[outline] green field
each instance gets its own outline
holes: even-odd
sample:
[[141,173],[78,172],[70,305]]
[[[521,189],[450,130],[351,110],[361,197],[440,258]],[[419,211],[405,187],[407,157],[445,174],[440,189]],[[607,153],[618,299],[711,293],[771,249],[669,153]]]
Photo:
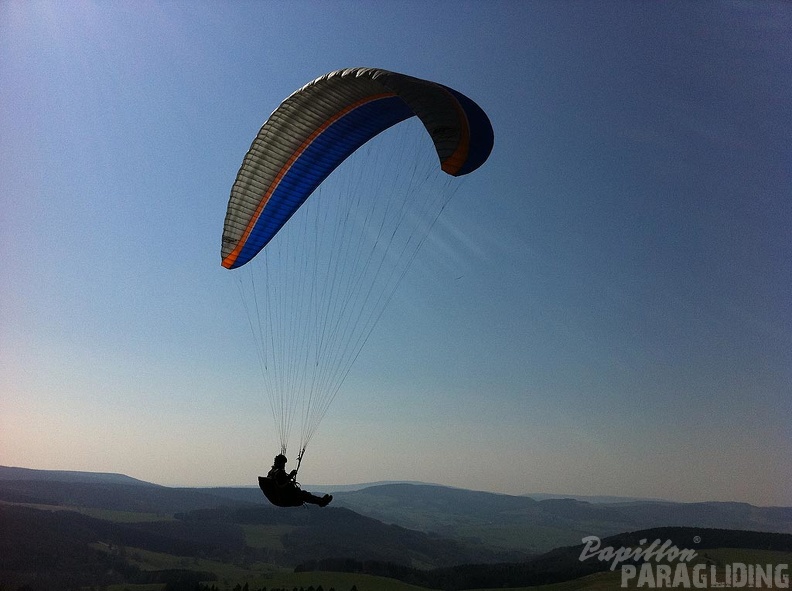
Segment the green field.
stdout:
[[65,505],[52,505],[29,503],[17,503],[0,501],[0,504],[4,504],[49,511],[70,511],[78,513],[98,519],[120,523],[135,523],[157,521],[174,521],[174,516],[166,514],[146,513],[128,511],[122,511]]
[[[545,585],[530,587],[509,588],[509,591],[614,591],[620,589],[620,573],[608,572],[606,573],[599,573],[574,580],[550,585]],[[473,591],[504,591],[503,587],[496,589],[488,589],[470,590]]]
[[241,526],[245,534],[246,544],[250,547],[259,549],[263,548],[275,550],[283,550],[284,547],[280,537],[289,533],[295,529],[295,526],[285,525],[249,525],[245,524]]
[[[247,583],[251,591],[263,588],[272,589],[317,588],[321,585],[324,591],[350,591],[353,587],[360,591],[435,591],[430,589],[407,584],[396,580],[362,574],[356,574],[325,572],[293,573],[289,572],[273,573],[267,575],[250,572],[248,576],[238,579],[222,577],[219,581],[210,583],[224,591],[230,591],[238,584],[243,585]],[[123,584],[107,586],[107,591],[163,591],[164,585],[160,584],[136,585]]]
[[[700,551],[698,557],[689,564],[707,563],[715,565],[719,582],[724,581],[725,565],[734,563],[755,564],[792,564],[792,557],[788,553],[772,551],[725,548]],[[634,579],[625,587],[621,587],[621,574],[617,568],[617,572],[608,572],[598,573],[574,580],[555,584],[530,587],[509,588],[509,591],[615,591],[622,588],[629,589],[646,589],[647,587],[638,587]],[[722,586],[695,587],[704,591],[721,591]],[[496,589],[478,589],[469,591],[503,591],[503,587]],[[787,569],[787,574],[791,574]]]
[[360,591],[430,591],[425,588],[407,584],[396,580],[362,574],[350,573],[316,572],[308,572],[306,573],[284,573],[256,581],[255,586],[251,580],[250,587],[253,589],[264,586],[268,588],[277,588],[281,587],[289,589],[312,586],[316,589],[320,584],[325,591],[329,591],[332,587],[336,591],[348,591],[354,586]]
[[[214,573],[220,581],[229,582],[233,585],[247,581],[251,581],[255,578],[268,577],[283,571],[279,568],[265,563],[254,563],[243,567],[229,563],[192,557],[185,557],[139,549],[126,546],[123,550],[123,556],[126,562],[146,571],[154,571],[174,569],[180,569]],[[116,552],[115,548],[103,543],[96,543],[91,546],[106,552]]]
[[459,526],[454,529],[454,534],[460,538],[476,540],[490,547],[501,550],[513,550],[523,552],[527,551],[541,553],[562,546],[578,544],[583,534],[549,526],[534,526],[529,530],[523,525],[510,526],[506,525],[486,525],[476,524],[474,525]]
[[[321,585],[325,591],[348,591],[354,587],[359,591],[434,591],[427,588],[408,584],[392,579],[356,573],[312,572],[295,573],[264,564],[257,564],[241,567],[213,561],[180,557],[129,548],[125,551],[127,560],[145,570],[184,569],[213,572],[218,576],[218,581],[211,583],[224,591],[230,591],[237,585],[248,583],[250,590],[263,588],[272,589],[317,588]],[[703,550],[691,565],[702,562],[716,565],[718,576],[723,581],[724,565],[738,562],[749,564],[788,564],[792,559],[787,553],[770,551],[731,549]],[[596,573],[576,580],[549,585],[529,587],[510,588],[510,591],[613,591],[621,588],[621,571]],[[108,591],[162,591],[163,585],[127,585],[108,586]],[[633,580],[626,589],[638,589]],[[706,587],[704,591],[718,589],[721,587]],[[498,591],[486,588],[474,591]]]
[[[263,563],[255,563],[244,567],[216,561],[171,555],[128,547],[124,549],[124,556],[127,562],[136,566],[142,570],[154,570],[182,569],[215,573],[219,580],[212,583],[220,589],[231,589],[238,584],[243,585],[248,582],[250,589],[267,588],[285,588],[289,589],[312,586],[316,589],[320,584],[325,591],[333,588],[337,591],[347,591],[354,586],[360,591],[419,591],[425,588],[410,585],[393,579],[354,573],[316,572],[296,573]],[[125,584],[108,587],[111,591],[160,591],[164,585],[133,585]],[[94,544],[95,548],[111,553],[114,549],[105,544]]]
[[120,585],[111,585],[107,587],[107,591],[162,591],[165,585],[159,584],[133,585],[126,584]]

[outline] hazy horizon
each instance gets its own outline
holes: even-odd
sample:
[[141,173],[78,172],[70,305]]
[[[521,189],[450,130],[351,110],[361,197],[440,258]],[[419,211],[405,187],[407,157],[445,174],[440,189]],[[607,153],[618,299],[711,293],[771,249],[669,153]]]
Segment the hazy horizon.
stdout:
[[[709,501],[704,499],[697,501],[678,501],[660,497],[645,497],[614,495],[594,495],[569,492],[564,493],[554,492],[539,492],[507,493],[447,485],[434,482],[399,480],[372,481],[339,483],[330,484],[317,482],[300,484],[307,490],[335,493],[341,491],[352,491],[370,487],[397,484],[406,484],[420,486],[432,486],[496,494],[534,498],[538,500],[553,498],[570,498],[595,503],[619,503],[637,501],[668,503],[730,502],[741,503],[741,501]],[[79,470],[52,470],[37,468],[28,468],[21,466],[0,466],[0,469],[4,468],[30,470],[43,473],[60,472],[106,476],[118,476],[156,486],[163,486],[167,488],[186,488],[205,489],[238,488],[259,489],[258,483],[244,483],[217,485],[186,485],[174,484],[168,485],[158,482],[142,480],[131,475],[118,472],[95,472]],[[753,505],[761,507],[786,507],[789,505]]]

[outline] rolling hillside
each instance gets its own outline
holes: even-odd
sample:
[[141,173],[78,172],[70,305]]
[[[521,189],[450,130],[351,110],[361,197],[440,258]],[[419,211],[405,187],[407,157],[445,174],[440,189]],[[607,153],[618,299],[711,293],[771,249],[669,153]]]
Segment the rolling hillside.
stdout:
[[15,589],[27,584],[33,590],[116,584],[161,584],[187,573],[211,581],[269,581],[297,570],[304,573],[337,571],[367,577],[369,581],[397,580],[424,588],[453,589],[554,584],[603,572],[608,563],[579,561],[582,536],[596,535],[612,545],[634,545],[641,536],[674,537],[682,548],[697,536],[697,549],[731,547],[792,552],[791,509],[755,507],[737,503],[677,503],[645,502],[596,504],[570,499],[541,500],[427,485],[387,484],[338,494],[331,507],[284,510],[272,508],[255,488],[186,489],[159,486],[112,474],[52,473],[0,468],[0,589]]
[[[556,584],[610,571],[610,560],[602,561],[592,558],[585,560],[580,559],[584,547],[583,543],[572,546],[559,548],[539,556],[515,563],[485,564],[471,564],[428,570],[408,569],[400,566],[372,561],[365,562],[329,560],[313,562],[298,566],[298,571],[334,571],[355,572],[392,577],[416,585],[449,591],[460,591],[464,589],[511,588]],[[711,562],[709,551],[726,548],[734,550],[729,559],[733,561],[748,560],[760,556],[778,563],[789,564],[792,554],[792,535],[717,529],[665,527],[620,534],[602,539],[600,547],[635,548],[641,546],[641,540],[668,542],[681,549],[690,549],[696,552],[698,561]]]
[[679,503],[652,501],[620,503],[593,503],[571,499],[548,499],[539,501],[529,498],[427,485],[394,484],[373,487],[358,491],[337,494],[333,503],[385,522],[423,531],[433,531],[448,537],[475,539],[497,548],[516,550],[532,553],[543,552],[559,546],[574,544],[587,535],[609,536],[622,532],[668,526],[718,528],[787,533],[792,533],[792,507],[758,507],[742,503]]
[[0,480],[21,481],[50,481],[80,483],[99,483],[133,485],[150,486],[159,486],[121,474],[113,473],[99,473],[74,471],[42,470],[14,467],[0,466]]

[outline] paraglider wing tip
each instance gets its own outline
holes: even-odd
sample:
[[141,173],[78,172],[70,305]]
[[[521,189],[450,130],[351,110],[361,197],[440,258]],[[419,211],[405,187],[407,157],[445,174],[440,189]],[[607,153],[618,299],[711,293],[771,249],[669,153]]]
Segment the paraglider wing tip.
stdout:
[[464,115],[468,137],[464,143],[464,153],[459,155],[459,160],[451,160],[442,163],[442,169],[447,173],[453,176],[463,176],[476,170],[488,159],[494,145],[494,132],[490,120],[482,108],[474,101],[460,92],[448,87],[443,87],[455,98]]

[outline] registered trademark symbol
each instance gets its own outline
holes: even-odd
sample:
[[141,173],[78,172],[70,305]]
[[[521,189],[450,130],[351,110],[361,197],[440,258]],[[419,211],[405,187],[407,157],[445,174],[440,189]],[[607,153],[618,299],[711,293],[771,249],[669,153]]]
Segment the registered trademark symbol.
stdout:
[[693,541],[697,544],[701,542],[701,540],[700,536],[694,536]]

